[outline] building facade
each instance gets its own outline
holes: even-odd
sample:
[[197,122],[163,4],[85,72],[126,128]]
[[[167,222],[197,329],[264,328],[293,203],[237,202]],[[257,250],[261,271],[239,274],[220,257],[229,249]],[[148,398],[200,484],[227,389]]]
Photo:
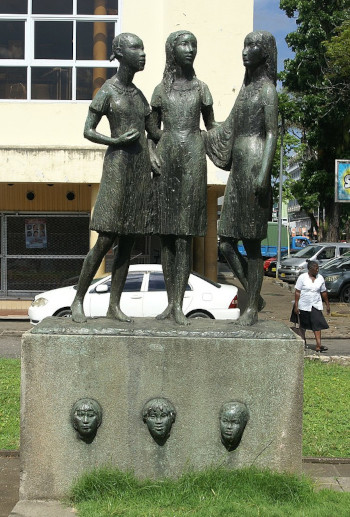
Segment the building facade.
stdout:
[[[224,120],[229,113],[242,83],[244,72],[241,56],[244,37],[253,27],[253,0],[223,0],[216,6],[207,0],[52,0],[12,0],[0,3],[0,105],[3,123],[0,128],[0,233],[1,273],[0,308],[16,300],[19,307],[23,300],[28,300],[37,292],[59,286],[78,275],[85,255],[97,236],[89,232],[89,221],[98,190],[105,148],[83,139],[83,128],[90,100],[105,80],[115,73],[116,63],[109,61],[113,37],[120,32],[134,32],[142,38],[147,56],[145,70],[135,76],[135,83],[150,100],[154,88],[161,80],[165,62],[165,41],[169,33],[184,28],[192,31],[198,39],[198,53],[195,63],[197,76],[208,84],[213,96],[216,120]],[[228,174],[208,163],[208,233],[206,239],[194,239],[194,268],[212,278],[216,278],[217,240],[216,232],[217,198],[223,194]],[[133,252],[145,260],[159,261],[158,243],[140,239]],[[109,134],[108,121],[102,119],[98,131]]]

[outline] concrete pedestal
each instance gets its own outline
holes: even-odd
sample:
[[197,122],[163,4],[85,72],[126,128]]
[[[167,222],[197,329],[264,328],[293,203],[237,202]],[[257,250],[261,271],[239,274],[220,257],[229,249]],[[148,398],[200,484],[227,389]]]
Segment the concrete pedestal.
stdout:
[[[214,465],[221,465],[230,469],[251,465],[282,471],[301,471],[303,357],[303,342],[282,324],[261,321],[251,329],[213,320],[192,320],[190,327],[173,326],[156,320],[138,319],[131,325],[104,319],[90,320],[83,326],[62,318],[48,318],[23,336],[22,350],[21,455],[22,468],[20,499],[60,499],[69,489],[73,480],[89,469],[108,464],[123,470],[133,470],[136,476],[156,478],[179,475],[188,469],[201,469]],[[159,446],[152,438],[142,419],[143,403],[154,397],[166,397],[176,407],[177,417],[165,446]],[[219,411],[222,404],[232,400],[245,402],[251,414],[240,445],[235,451],[228,452],[220,440]],[[103,420],[93,443],[87,444],[79,439],[70,422],[70,412],[75,401],[85,397],[96,399],[103,408]]]

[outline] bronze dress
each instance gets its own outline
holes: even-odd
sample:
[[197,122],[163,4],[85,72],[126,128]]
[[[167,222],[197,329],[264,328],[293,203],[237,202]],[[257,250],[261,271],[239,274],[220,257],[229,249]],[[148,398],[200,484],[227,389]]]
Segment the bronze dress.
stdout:
[[261,93],[262,88],[268,87],[266,79],[242,87],[230,115],[223,125],[208,132],[206,136],[206,145],[209,156],[215,164],[224,169],[226,164],[230,166],[231,170],[226,187],[218,231],[218,235],[238,239],[264,239],[267,234],[267,225],[271,212],[271,189],[270,184],[259,192],[255,192],[253,184],[254,179],[258,177],[261,169],[266,137],[264,106]]
[[111,134],[112,137],[117,137],[134,128],[140,132],[140,139],[124,147],[108,146],[104,159],[102,176],[90,227],[93,230],[100,232],[109,232],[121,235],[132,234],[149,234],[153,232],[153,194],[151,170],[147,141],[145,134],[145,119],[150,113],[150,107],[141,91],[133,84],[129,87],[122,86],[115,77],[106,81],[90,104],[90,110],[101,115],[106,115],[109,121]]
[[205,235],[207,224],[207,215],[206,211],[207,199],[207,173],[205,149],[199,126],[202,106],[211,106],[213,102],[209,89],[206,84],[195,78],[190,82],[179,85],[173,85],[170,92],[166,92],[163,83],[159,84],[154,91],[151,102],[152,107],[160,111],[163,124],[162,135],[157,145],[157,153],[161,162],[161,175],[156,178],[157,188],[158,233],[162,235]]

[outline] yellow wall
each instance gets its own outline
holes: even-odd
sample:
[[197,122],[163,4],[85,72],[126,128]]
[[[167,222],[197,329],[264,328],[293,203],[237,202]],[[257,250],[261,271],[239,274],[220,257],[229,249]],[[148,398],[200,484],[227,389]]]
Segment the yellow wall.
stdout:
[[[91,204],[90,205],[91,187],[85,184],[55,184],[49,187],[47,184],[33,183],[29,184],[25,183],[15,183],[11,185],[6,184],[2,184],[0,190],[0,203],[1,211],[47,212],[52,211],[81,212],[90,212]],[[76,198],[70,202],[65,195],[69,192],[74,192]],[[26,196],[28,192],[34,192],[35,196],[33,200],[29,201]]]
[[11,146],[0,146],[0,157],[2,165],[0,168],[0,182],[12,183],[13,182],[24,182],[29,181],[33,182],[56,183],[60,182],[67,183],[99,183],[102,172],[103,159],[106,149],[104,145],[97,148],[92,146],[78,147],[56,146],[52,147],[51,146],[27,146],[23,147]]

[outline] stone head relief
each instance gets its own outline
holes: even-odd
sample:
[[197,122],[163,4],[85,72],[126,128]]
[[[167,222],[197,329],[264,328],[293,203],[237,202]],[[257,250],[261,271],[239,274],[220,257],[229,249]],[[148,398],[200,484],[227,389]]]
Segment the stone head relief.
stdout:
[[146,423],[150,434],[158,445],[164,445],[169,437],[172,426],[176,418],[176,411],[174,406],[168,399],[162,398],[155,398],[150,400],[144,405],[142,413],[144,423]]
[[220,410],[219,418],[220,424],[221,439],[222,443],[228,451],[232,451],[236,449],[240,443],[244,431],[249,418],[249,411],[245,403],[236,401],[232,401],[223,404]]
[[96,400],[88,398],[82,398],[75,402],[71,411],[71,422],[78,435],[79,438],[86,443],[91,443],[95,437],[98,429],[102,422],[102,409],[100,405]]

